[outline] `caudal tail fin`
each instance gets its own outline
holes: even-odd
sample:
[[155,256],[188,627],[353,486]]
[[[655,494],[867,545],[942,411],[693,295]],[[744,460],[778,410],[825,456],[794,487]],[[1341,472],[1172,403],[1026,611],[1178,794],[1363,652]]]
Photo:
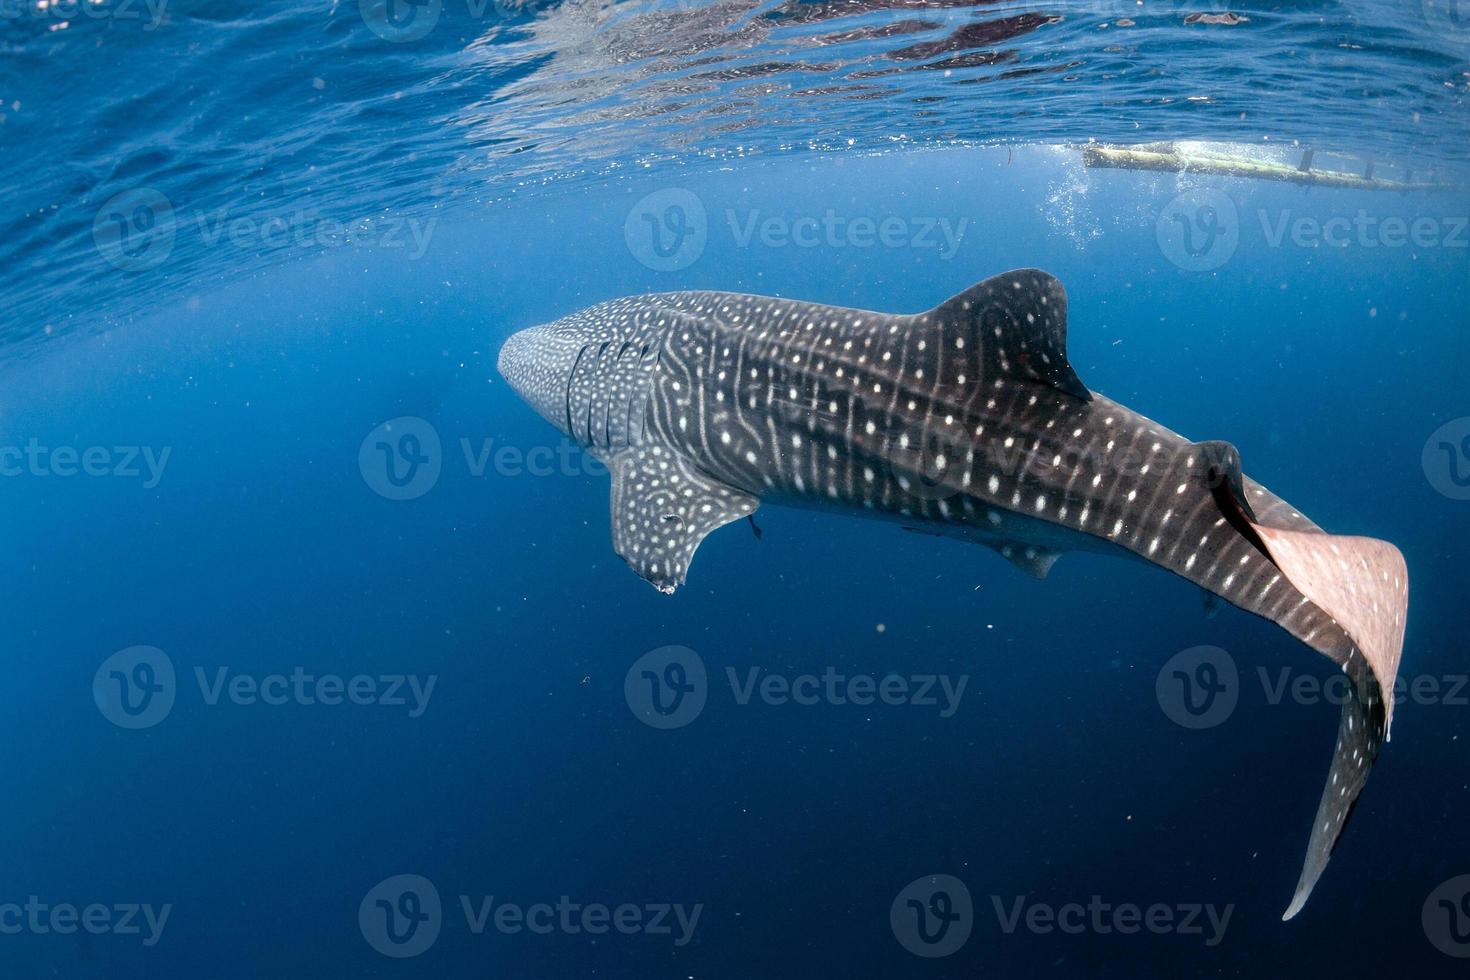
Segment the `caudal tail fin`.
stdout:
[[1390,543],[1370,538],[1332,535],[1316,531],[1282,529],[1253,524],[1277,567],[1295,588],[1329,617],[1338,629],[1302,635],[1304,642],[1336,661],[1352,681],[1352,693],[1344,704],[1329,779],[1319,803],[1304,864],[1294,897],[1282,919],[1291,919],[1301,910],[1329,859],[1383,743],[1388,740],[1394,705],[1393,688],[1402,652],[1408,600],[1408,573],[1401,553]]

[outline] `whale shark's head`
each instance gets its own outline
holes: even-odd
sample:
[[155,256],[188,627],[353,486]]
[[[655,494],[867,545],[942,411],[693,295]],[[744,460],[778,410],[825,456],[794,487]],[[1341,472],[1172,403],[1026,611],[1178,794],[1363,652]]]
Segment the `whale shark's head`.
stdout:
[[561,322],[527,328],[512,335],[500,349],[497,369],[514,390],[544,418],[568,435],[568,395],[571,378],[579,357],[593,339],[587,330]]
[[653,379],[660,371],[660,345],[667,334],[670,315],[666,300],[656,297],[630,297],[603,303],[571,316],[514,333],[503,345],[498,358],[498,370],[514,390],[544,418],[581,445],[606,449],[625,448],[640,438]]

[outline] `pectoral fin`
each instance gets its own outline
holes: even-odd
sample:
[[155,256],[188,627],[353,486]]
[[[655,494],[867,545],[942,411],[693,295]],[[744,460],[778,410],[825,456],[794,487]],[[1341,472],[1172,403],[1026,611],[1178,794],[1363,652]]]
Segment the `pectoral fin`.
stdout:
[[1040,547],[1020,544],[1001,543],[991,546],[1002,556],[1023,572],[1038,580],[1045,580],[1061,553]]
[[758,498],[707,476],[674,451],[656,444],[626,450],[612,457],[610,467],[612,476],[611,517],[614,550],[641,576],[661,591],[670,594],[684,582],[692,557],[701,542],[712,530],[753,514],[759,505]]

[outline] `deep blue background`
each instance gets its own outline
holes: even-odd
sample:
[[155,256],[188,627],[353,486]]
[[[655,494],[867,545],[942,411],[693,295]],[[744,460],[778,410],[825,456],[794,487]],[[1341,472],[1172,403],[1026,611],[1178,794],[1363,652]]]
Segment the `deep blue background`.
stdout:
[[[1196,439],[1225,438],[1239,446],[1248,471],[1332,531],[1383,536],[1405,551],[1414,584],[1404,674],[1464,675],[1469,505],[1435,493],[1419,464],[1423,443],[1439,424],[1467,413],[1467,249],[1269,248],[1255,213],[1464,215],[1467,200],[1219,183],[1245,216],[1241,247],[1216,273],[1184,273],[1161,254],[1153,221],[1179,188],[1172,179],[1076,172],[1059,155],[969,151],[741,166],[739,171],[633,180],[441,223],[425,258],[346,249],[197,296],[125,331],[66,341],[0,372],[0,444],[172,446],[169,470],[154,491],[120,479],[0,478],[0,645],[10,666],[0,690],[0,901],[174,903],[157,948],[119,937],[0,937],[0,974],[19,977],[348,976],[576,977],[1464,975],[1425,940],[1420,905],[1439,882],[1470,871],[1464,823],[1470,788],[1470,706],[1404,704],[1351,828],[1302,916],[1283,925],[1338,722],[1333,706],[1270,705],[1253,679],[1258,665],[1329,678],[1332,666],[1271,625],[1231,609],[1206,620],[1194,586],[1138,564],[1066,555],[1044,584],[1025,578],[989,551],[838,516],[764,509],[760,542],[741,525],[716,532],[700,550],[687,587],[666,598],[632,575],[609,548],[606,478],[471,476],[458,443],[554,447],[557,437],[494,373],[495,351],[512,331],[617,295],[682,288],[739,289],[890,311],[919,310],[1003,269],[1036,264],[1059,276],[1071,292],[1071,359],[1085,383]],[[645,651],[676,642],[696,649],[711,669],[973,675],[956,716],[914,707],[737,707],[720,682],[700,720],[673,733],[645,728],[624,705],[623,674]],[[460,893],[506,900],[704,903],[695,942],[683,950],[658,937],[470,936],[455,906]],[[439,675],[424,717],[389,708],[204,706],[189,676],[194,668]],[[970,218],[962,250],[735,247],[723,223],[724,208],[818,215],[830,207],[849,215]],[[1208,950],[1199,937],[1001,934],[990,895],[1050,902],[1235,903],[1226,941]],[[357,903],[377,881],[405,871],[429,876],[451,906],[443,937],[423,958],[396,963],[373,952],[357,930]],[[185,677],[174,714],[144,733],[115,729],[91,703],[92,673],[112,652],[137,643],[164,648]],[[1176,728],[1155,702],[1155,674],[1176,651],[1207,642],[1231,651],[1249,682],[1231,721],[1204,733]],[[906,954],[888,930],[888,905],[903,885],[928,872],[965,879],[978,905],[974,937],[954,958],[929,962]],[[428,418],[445,439],[444,477],[424,499],[400,504],[375,495],[358,471],[358,446],[376,424],[402,414]],[[708,250],[684,272],[652,272],[624,246],[623,221],[640,196],[674,185],[695,191],[712,215]]]

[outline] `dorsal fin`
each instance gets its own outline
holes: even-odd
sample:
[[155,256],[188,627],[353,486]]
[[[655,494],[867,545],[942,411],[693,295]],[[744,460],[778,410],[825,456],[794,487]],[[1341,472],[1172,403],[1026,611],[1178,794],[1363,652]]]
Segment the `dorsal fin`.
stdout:
[[1054,276],[1037,269],[1021,269],[994,276],[965,290],[933,309],[928,315],[939,323],[969,326],[978,354],[990,369],[1010,376],[1046,384],[1086,401],[1092,397],[1069,363],[1066,344],[1067,298],[1063,286]]
[[1244,512],[1253,522],[1257,519],[1245,489],[1243,472],[1239,451],[1233,444],[1222,440],[1209,440],[1193,443],[1197,457],[1201,464],[1199,472],[1203,474],[1212,490],[1219,488],[1227,489]]
[[1195,470],[1205,481],[1222,514],[1238,532],[1264,553],[1267,549],[1254,529],[1257,517],[1245,489],[1239,451],[1232,444],[1219,440],[1193,443],[1198,464]]

